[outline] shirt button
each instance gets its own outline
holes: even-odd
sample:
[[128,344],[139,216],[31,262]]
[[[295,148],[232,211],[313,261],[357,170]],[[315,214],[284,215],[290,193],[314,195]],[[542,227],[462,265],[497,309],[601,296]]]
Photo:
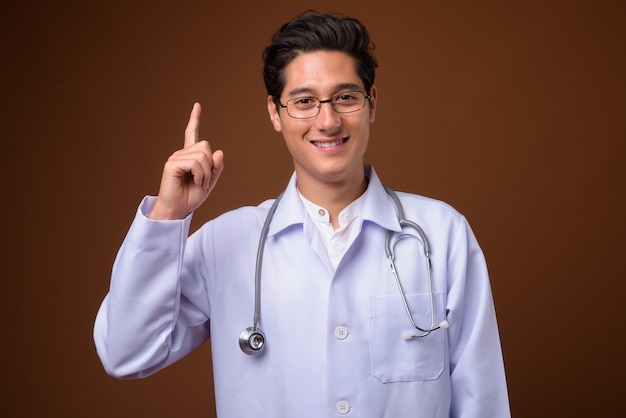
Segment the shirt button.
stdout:
[[335,335],[337,339],[342,340],[346,339],[348,336],[348,331],[347,327],[343,326],[338,326],[335,330]]
[[340,414],[344,415],[349,413],[350,409],[350,405],[347,401],[343,400],[342,400],[337,403],[336,408],[339,414]]
[[318,212],[319,215],[323,217],[326,213],[324,209],[319,209]]

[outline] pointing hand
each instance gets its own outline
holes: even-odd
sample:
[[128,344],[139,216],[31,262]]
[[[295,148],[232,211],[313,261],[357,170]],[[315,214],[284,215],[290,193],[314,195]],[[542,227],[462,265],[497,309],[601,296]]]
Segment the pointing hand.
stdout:
[[148,216],[152,219],[182,219],[199,207],[206,199],[214,187],[224,167],[223,160],[224,156],[222,151],[218,150],[213,152],[207,140],[199,140],[199,128],[201,112],[201,107],[199,103],[195,103],[192,109],[188,124],[185,130],[184,147],[171,155],[164,166],[159,192],[154,208]]

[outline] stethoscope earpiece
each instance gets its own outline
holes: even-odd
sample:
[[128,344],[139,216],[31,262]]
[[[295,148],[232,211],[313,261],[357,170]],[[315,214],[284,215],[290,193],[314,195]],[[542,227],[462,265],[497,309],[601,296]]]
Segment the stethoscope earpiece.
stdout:
[[245,354],[252,355],[256,355],[260,354],[263,350],[265,346],[265,336],[263,332],[260,328],[256,327],[248,327],[241,333],[239,339],[239,343],[240,347]]

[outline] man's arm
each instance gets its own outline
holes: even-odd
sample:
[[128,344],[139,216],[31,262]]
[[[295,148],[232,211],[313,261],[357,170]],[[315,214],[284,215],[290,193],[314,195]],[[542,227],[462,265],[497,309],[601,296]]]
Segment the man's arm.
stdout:
[[450,275],[448,299],[450,310],[448,317],[450,324],[449,334],[450,340],[450,364],[452,395],[452,404],[451,417],[494,418],[505,418],[510,416],[507,387],[498,329],[488,274],[484,256],[469,225],[464,219],[451,245],[450,256]]
[[184,147],[171,155],[164,167],[158,198],[147,197],[142,203],[114,263],[110,289],[99,310],[94,327],[94,340],[105,369],[112,375],[122,378],[142,377],[151,374],[184,356],[208,337],[208,307],[190,303],[185,296],[185,286],[201,290],[188,280],[203,280],[199,277],[180,280],[192,212],[204,202],[214,187],[223,169],[223,154],[220,150],[213,153],[207,141],[198,141],[201,109],[197,102],[193,107],[185,133]]

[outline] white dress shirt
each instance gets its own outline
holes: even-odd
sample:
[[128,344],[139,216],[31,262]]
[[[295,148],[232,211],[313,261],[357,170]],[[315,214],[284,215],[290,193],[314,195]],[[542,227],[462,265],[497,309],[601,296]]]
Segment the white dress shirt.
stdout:
[[308,200],[301,194],[299,194],[308,216],[303,225],[304,229],[308,230],[311,221],[319,233],[326,250],[334,272],[340,260],[356,237],[360,230],[360,224],[356,225],[360,219],[360,212],[362,205],[364,195],[362,195],[341,211],[338,217],[339,228],[335,230],[330,220],[330,216],[328,210]]
[[[447,319],[450,328],[437,330],[426,337],[405,340],[402,335],[412,328],[384,251],[386,231],[401,231],[394,206],[371,166],[367,168],[370,181],[363,198],[355,237],[334,268],[314,226],[306,227],[307,214],[297,192],[295,174],[288,185],[270,227],[263,260],[260,324],[267,338],[265,351],[256,357],[244,354],[239,347],[239,334],[253,322],[255,262],[260,231],[272,201],[231,211],[209,222],[187,239],[191,217],[176,221],[156,221],[146,218],[154,203],[154,197],[145,197],[115,261],[109,292],[99,309],[94,328],[94,338],[99,356],[107,372],[119,378],[144,378],[176,361],[211,338],[217,410],[219,418],[368,417],[377,418],[510,417],[504,369],[492,296],[484,257],[465,218],[445,203],[412,194],[399,193],[407,218],[421,225],[431,242],[436,323]],[[431,314],[422,245],[417,239],[406,239],[396,244],[396,263],[409,305],[418,324],[429,327]]]

